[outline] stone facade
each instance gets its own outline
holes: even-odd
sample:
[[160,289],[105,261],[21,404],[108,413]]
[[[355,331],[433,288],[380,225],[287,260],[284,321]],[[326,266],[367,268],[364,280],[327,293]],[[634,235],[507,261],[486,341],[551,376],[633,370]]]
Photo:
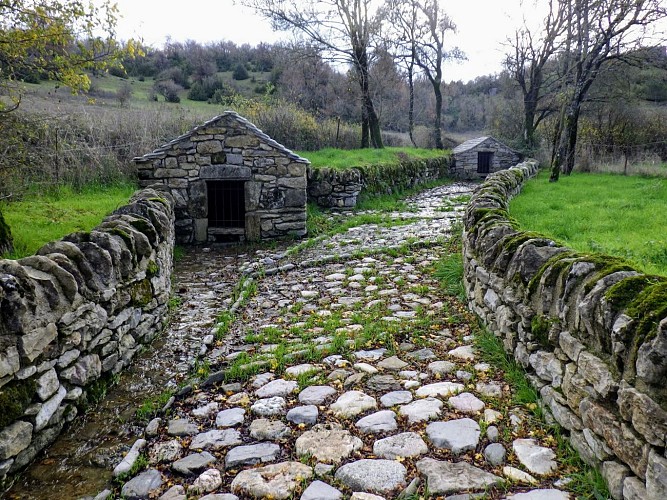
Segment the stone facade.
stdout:
[[363,193],[368,194],[380,193],[385,194],[398,190],[402,190],[446,177],[449,171],[452,157],[443,155],[442,157],[423,160],[404,160],[395,165],[385,166],[364,166],[341,170],[329,168],[315,168],[309,167],[307,171],[308,185],[308,200],[326,208],[350,209],[356,206],[359,195]]
[[[492,137],[487,136],[469,140],[461,144],[452,150],[454,159],[449,173],[454,177],[460,179],[483,179],[490,173],[510,168],[518,163],[521,159],[521,155]],[[485,163],[488,168],[484,167]]]
[[263,133],[248,121],[235,113],[228,111],[199,126],[148,154],[134,159],[138,169],[140,186],[145,187],[158,183],[166,187],[174,197],[176,204],[176,239],[178,243],[202,243],[229,239],[254,241],[291,235],[302,236],[306,234],[306,167],[309,162],[290,151]]
[[43,449],[53,442],[65,424],[77,415],[77,405],[84,402],[91,384],[102,377],[118,373],[127,366],[142,344],[151,341],[162,328],[170,295],[174,233],[173,200],[169,194],[148,189],[135,194],[127,205],[120,208],[89,233],[75,233],[45,245],[35,255],[15,261],[0,259],[0,480],[25,466]]
[[511,169],[491,175],[473,197],[467,209],[464,224],[464,257],[465,283],[470,307],[503,342],[505,347],[528,372],[533,385],[540,391],[545,412],[569,433],[570,442],[584,460],[600,469],[614,499],[667,499],[667,388],[664,383],[667,372],[667,316],[664,297],[667,293],[666,279],[644,275],[611,257],[583,255],[557,245],[549,239],[518,231],[509,218],[508,203],[520,190],[524,181],[538,171],[536,163],[528,162]]

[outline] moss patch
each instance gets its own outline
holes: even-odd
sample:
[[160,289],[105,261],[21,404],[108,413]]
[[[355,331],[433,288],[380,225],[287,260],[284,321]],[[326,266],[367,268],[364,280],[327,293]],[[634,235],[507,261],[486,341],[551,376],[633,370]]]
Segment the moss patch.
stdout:
[[643,290],[652,285],[667,282],[667,278],[659,276],[647,275],[629,276],[609,288],[605,294],[605,299],[611,308],[616,312],[620,312],[626,308],[632,301],[638,297]]
[[150,260],[147,266],[146,272],[148,277],[153,277],[158,275],[160,270],[159,265],[154,260]]
[[0,408],[2,408],[2,412],[0,412],[0,428],[6,427],[22,416],[25,410],[29,405],[36,390],[36,386],[34,380],[26,380],[22,381],[11,382],[5,386],[0,391]]
[[151,284],[148,278],[140,281],[133,284],[129,290],[133,305],[140,307],[144,307],[150,303],[153,298],[153,293]]
[[10,227],[6,222],[2,213],[0,210],[0,255],[6,254],[12,252],[13,248],[13,239],[11,233]]
[[556,323],[557,320],[541,315],[535,315],[531,321],[531,331],[534,340],[536,340],[542,346],[546,348],[553,348],[549,340],[549,332],[552,325]]

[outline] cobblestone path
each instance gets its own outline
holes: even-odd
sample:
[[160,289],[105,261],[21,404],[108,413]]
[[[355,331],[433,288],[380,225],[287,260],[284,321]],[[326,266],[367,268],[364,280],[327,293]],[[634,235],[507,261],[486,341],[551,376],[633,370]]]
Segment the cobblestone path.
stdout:
[[541,430],[524,407],[514,404],[512,390],[496,369],[483,360],[473,344],[474,319],[456,300],[446,294],[433,274],[439,260],[451,251],[446,239],[472,187],[464,183],[430,190],[410,200],[416,211],[391,214],[401,225],[364,225],[302,247],[297,251],[264,251],[240,265],[247,277],[236,293],[223,299],[223,308],[234,312],[221,315],[212,331],[207,323],[196,369],[201,381],[181,389],[164,417],[152,419],[115,474],[127,472],[140,453],[147,458],[147,467],[122,486],[123,498],[228,500],[237,498],[298,499],[466,498],[568,499],[566,474],[573,471],[557,459],[554,438]]

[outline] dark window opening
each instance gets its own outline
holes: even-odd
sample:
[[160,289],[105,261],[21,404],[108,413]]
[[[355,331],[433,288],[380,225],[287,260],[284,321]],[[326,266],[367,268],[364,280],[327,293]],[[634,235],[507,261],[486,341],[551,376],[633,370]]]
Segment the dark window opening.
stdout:
[[214,234],[236,234],[243,235],[245,227],[245,196],[244,181],[207,181],[208,207],[208,221],[209,233]]
[[490,173],[490,169],[492,162],[493,152],[478,152],[478,165],[477,172],[480,173],[486,173],[486,174]]

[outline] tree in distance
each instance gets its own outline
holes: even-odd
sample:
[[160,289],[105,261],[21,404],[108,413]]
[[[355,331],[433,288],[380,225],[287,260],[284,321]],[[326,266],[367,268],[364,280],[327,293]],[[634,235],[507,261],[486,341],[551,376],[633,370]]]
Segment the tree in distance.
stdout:
[[371,46],[380,31],[381,18],[373,0],[316,0],[306,3],[296,0],[241,0],[241,3],[254,9],[273,23],[274,29],[293,32],[300,35],[331,62],[350,64],[354,69],[355,75],[361,91],[362,110],[361,123],[361,148],[373,147],[382,149],[383,145],[379,118],[373,103],[370,84]]

